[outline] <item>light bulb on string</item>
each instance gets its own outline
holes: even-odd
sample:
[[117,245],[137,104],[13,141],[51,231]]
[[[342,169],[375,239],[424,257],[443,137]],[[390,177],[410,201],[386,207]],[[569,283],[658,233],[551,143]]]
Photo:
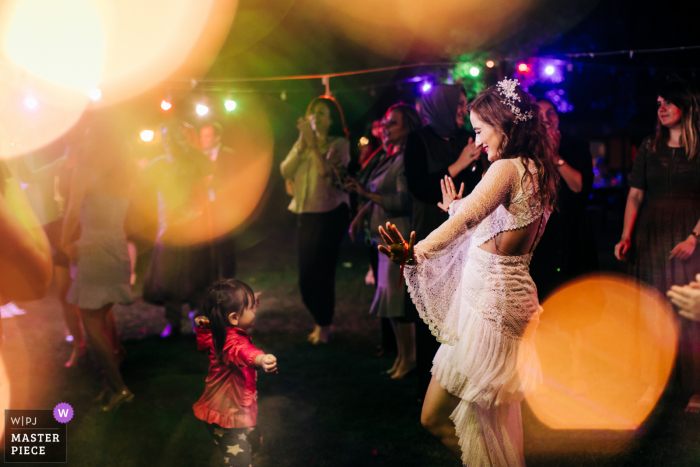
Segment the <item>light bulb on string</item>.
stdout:
[[518,64],[517,69],[519,73],[524,74],[528,74],[530,71],[530,67],[527,63],[523,62],[522,62]]
[[422,86],[421,87],[422,92],[424,93],[428,93],[432,88],[432,84],[429,82],[424,82]]
[[145,142],[149,142],[153,140],[155,134],[153,130],[148,130],[148,129],[140,132],[140,136],[141,140]]
[[101,90],[97,88],[94,88],[90,90],[88,94],[91,100],[95,101],[99,100],[102,96]]
[[203,89],[201,92],[201,97],[196,105],[195,109],[196,113],[200,116],[204,116],[208,114],[210,109],[208,105],[209,101],[206,94]]
[[477,67],[471,67],[469,71],[469,72],[472,77],[476,77],[479,75],[480,71]]
[[36,98],[30,94],[25,97],[24,102],[25,107],[31,111],[34,111],[38,106],[38,102]]
[[489,68],[493,68],[495,66],[495,62],[492,60],[488,60],[486,63],[486,67]]
[[546,74],[551,76],[552,75],[555,73],[555,67],[552,65],[547,65],[544,70]]
[[224,106],[227,112],[230,112],[236,109],[237,105],[235,100],[233,100],[230,93],[229,93],[224,103]]
[[171,109],[172,107],[172,103],[168,100],[170,99],[163,99],[160,104],[160,106],[163,111],[167,111]]

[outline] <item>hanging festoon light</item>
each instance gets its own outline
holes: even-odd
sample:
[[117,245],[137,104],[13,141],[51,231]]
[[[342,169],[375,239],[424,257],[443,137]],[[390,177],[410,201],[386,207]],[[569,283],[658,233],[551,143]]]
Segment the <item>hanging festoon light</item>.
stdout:
[[204,116],[208,114],[210,109],[209,108],[209,100],[206,94],[202,91],[201,97],[196,105],[195,109],[196,113],[200,116]]
[[564,75],[561,61],[553,60],[547,60],[542,63],[540,70],[540,78],[542,81],[546,81],[554,83],[561,83],[564,79]]
[[97,101],[102,97],[102,93],[100,89],[96,88],[94,88],[90,90],[88,94],[90,99],[93,101]]
[[171,109],[172,107],[172,99],[170,91],[168,91],[166,97],[161,101],[160,106],[163,111],[167,111]]
[[29,94],[24,99],[24,104],[27,109],[31,111],[37,110],[38,106],[38,102],[36,98],[33,95]]
[[237,105],[236,101],[232,99],[230,92],[224,102],[224,106],[227,112],[230,112],[236,109]]
[[495,62],[492,60],[488,60],[485,65],[486,65],[487,68],[493,68],[495,66]]
[[521,74],[522,74],[526,75],[530,73],[531,69],[531,68],[528,64],[524,62],[520,62],[517,66],[517,71]]
[[430,82],[426,81],[422,84],[421,89],[421,91],[424,93],[428,93],[432,89],[432,85]]
[[196,113],[201,116],[202,116],[206,115],[209,111],[209,109],[207,105],[202,103],[200,103],[196,105]]
[[149,142],[153,140],[155,134],[153,130],[147,129],[146,130],[142,130],[140,133],[140,137],[142,141],[147,142]]
[[472,66],[469,70],[469,74],[473,77],[477,77],[478,76],[480,72],[479,68]]

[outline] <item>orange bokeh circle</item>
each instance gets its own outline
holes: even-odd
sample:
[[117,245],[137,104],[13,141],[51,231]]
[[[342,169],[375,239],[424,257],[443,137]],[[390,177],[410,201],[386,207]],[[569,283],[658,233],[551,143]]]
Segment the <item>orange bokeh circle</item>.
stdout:
[[638,283],[627,277],[612,275],[591,275],[568,284],[558,290],[542,304],[544,309],[535,337],[536,346],[542,365],[544,384],[527,400],[535,415],[544,423],[553,429],[583,429],[634,430],[646,419],[661,395],[672,369],[676,353],[678,334],[674,313],[666,300],[656,290]]

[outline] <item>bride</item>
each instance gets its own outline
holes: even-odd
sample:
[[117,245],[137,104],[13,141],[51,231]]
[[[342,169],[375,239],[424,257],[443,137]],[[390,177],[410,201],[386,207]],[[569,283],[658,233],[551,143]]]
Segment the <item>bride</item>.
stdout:
[[535,286],[529,274],[529,262],[555,202],[557,175],[549,154],[545,130],[535,100],[520,88],[518,81],[505,79],[479,95],[470,106],[470,119],[476,135],[476,144],[487,152],[491,166],[473,192],[463,200],[448,177],[442,182],[443,202],[438,205],[450,213],[450,219],[414,247],[415,234],[406,243],[394,225],[379,230],[387,246],[379,246],[380,251],[396,263],[406,266],[404,273],[411,296],[422,318],[442,345],[434,357],[431,382],[425,398],[421,418],[422,425],[468,466],[524,466],[520,403],[526,394],[532,391],[542,377],[533,339],[541,311]]

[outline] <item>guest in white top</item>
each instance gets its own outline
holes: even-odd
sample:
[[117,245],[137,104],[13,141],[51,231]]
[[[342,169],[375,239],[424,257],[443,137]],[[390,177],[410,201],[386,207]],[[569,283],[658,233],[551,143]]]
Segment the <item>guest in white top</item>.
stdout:
[[348,136],[341,108],[335,99],[329,96],[323,96],[313,99],[307,108],[306,117],[298,119],[299,137],[281,166],[281,172],[294,196],[288,209],[298,215],[299,282],[302,299],[317,324],[308,339],[312,344],[327,343],[331,334],[335,300],[335,271],[342,239],[349,222],[349,196],[343,189],[347,166],[350,161]]

